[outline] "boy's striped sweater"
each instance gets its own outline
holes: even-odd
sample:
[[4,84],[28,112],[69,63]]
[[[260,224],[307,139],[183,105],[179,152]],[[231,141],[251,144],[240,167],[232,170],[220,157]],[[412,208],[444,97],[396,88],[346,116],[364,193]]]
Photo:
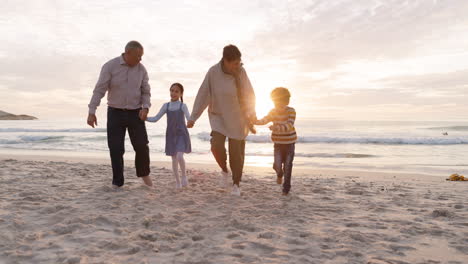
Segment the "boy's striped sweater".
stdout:
[[271,140],[276,144],[291,144],[297,142],[297,137],[294,125],[296,114],[295,109],[291,107],[287,106],[285,108],[281,109],[274,108],[269,112],[267,116],[256,122],[256,125],[264,125],[270,122],[273,122],[274,129],[272,131]]

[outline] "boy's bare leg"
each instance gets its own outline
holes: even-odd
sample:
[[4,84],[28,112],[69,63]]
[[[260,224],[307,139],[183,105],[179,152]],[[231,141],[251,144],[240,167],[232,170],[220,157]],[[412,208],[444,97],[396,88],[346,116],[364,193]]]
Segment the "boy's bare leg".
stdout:
[[153,186],[152,181],[149,175],[147,176],[145,176],[141,177],[145,185],[150,186],[148,187],[152,187]]

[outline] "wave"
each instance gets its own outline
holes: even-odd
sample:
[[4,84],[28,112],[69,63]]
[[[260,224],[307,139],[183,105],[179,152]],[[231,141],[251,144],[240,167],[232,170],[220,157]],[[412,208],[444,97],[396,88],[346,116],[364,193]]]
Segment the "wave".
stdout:
[[[297,153],[297,152],[294,154],[296,158],[297,157],[318,158],[371,158],[376,157],[378,156],[367,154],[347,153],[332,153],[334,154],[326,153]],[[268,157],[273,156],[273,153],[268,154],[262,153],[246,153],[246,156],[264,156]]]
[[468,131],[468,126],[449,126],[445,127],[431,127],[425,129],[433,130],[450,131]]
[[14,128],[0,128],[0,133],[11,132],[45,132],[54,133],[58,132],[77,133],[88,133],[103,132],[107,132],[106,128],[101,128],[89,129],[91,128],[73,129],[34,129]]
[[0,144],[15,144],[34,143],[47,143],[63,141],[64,137],[66,136],[21,136],[17,138],[19,139],[11,140],[0,140]]
[[[468,144],[468,137],[452,137],[448,136],[434,137],[342,137],[308,136],[298,137],[298,143],[309,144],[363,144],[386,145],[461,145]],[[0,139],[0,144],[13,144],[30,143],[57,142],[61,141],[74,142],[87,142],[106,141],[107,137],[106,135],[81,136],[76,137],[69,135],[65,136],[47,135],[36,135],[32,134],[16,136],[14,139]],[[271,143],[270,135],[249,135],[246,140],[253,143]],[[208,132],[204,132],[196,134],[197,138],[208,143],[211,138]],[[164,135],[149,135],[150,139],[164,138]]]
[[102,141],[107,142],[107,135],[104,135],[100,136],[96,136],[90,137],[86,137],[86,139],[82,139],[78,141],[81,141],[85,142],[87,141],[91,141],[95,142],[98,141]]
[[[464,138],[456,137],[458,138],[444,137],[369,137],[327,137],[308,136],[298,137],[298,143],[311,143],[334,144],[370,144],[393,145],[453,145],[468,144],[468,138]],[[261,143],[271,143],[270,135],[249,135],[246,139],[248,142]],[[204,141],[209,141],[211,137],[208,132],[197,133],[197,138]]]
[[295,153],[295,156],[304,157],[310,157],[329,158],[369,158],[376,157],[378,156],[367,154],[345,153],[328,154],[326,153],[315,153],[307,154],[303,153],[299,153],[296,155]]
[[350,137],[305,137],[303,138],[299,138],[299,142],[312,143],[320,143],[341,144],[345,143],[364,144],[371,144],[394,145],[451,145],[468,144],[468,138],[441,138],[431,137],[433,138],[425,137],[410,137],[406,138],[400,137],[368,137],[364,138]]

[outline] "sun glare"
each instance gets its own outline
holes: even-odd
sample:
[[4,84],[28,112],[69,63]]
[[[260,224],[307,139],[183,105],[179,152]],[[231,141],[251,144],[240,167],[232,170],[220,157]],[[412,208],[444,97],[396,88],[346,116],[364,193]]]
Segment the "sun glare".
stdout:
[[268,114],[268,113],[274,106],[270,99],[269,94],[268,95],[268,96],[263,95],[261,96],[257,96],[256,99],[256,112],[257,116],[259,119],[263,117]]
[[272,102],[270,97],[270,93],[280,82],[276,80],[269,75],[263,75],[259,74],[253,77],[253,81],[255,84],[256,106],[256,112],[259,119],[265,116],[274,106]]

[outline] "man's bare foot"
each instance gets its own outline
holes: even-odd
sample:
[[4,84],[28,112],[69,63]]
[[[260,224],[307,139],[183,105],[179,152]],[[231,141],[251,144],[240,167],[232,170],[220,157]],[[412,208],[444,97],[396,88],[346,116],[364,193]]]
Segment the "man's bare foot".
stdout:
[[282,184],[282,177],[277,177],[277,181],[276,179],[277,184]]
[[152,181],[150,177],[151,176],[145,176],[141,177],[145,185],[150,186],[148,187],[152,187],[153,186]]

